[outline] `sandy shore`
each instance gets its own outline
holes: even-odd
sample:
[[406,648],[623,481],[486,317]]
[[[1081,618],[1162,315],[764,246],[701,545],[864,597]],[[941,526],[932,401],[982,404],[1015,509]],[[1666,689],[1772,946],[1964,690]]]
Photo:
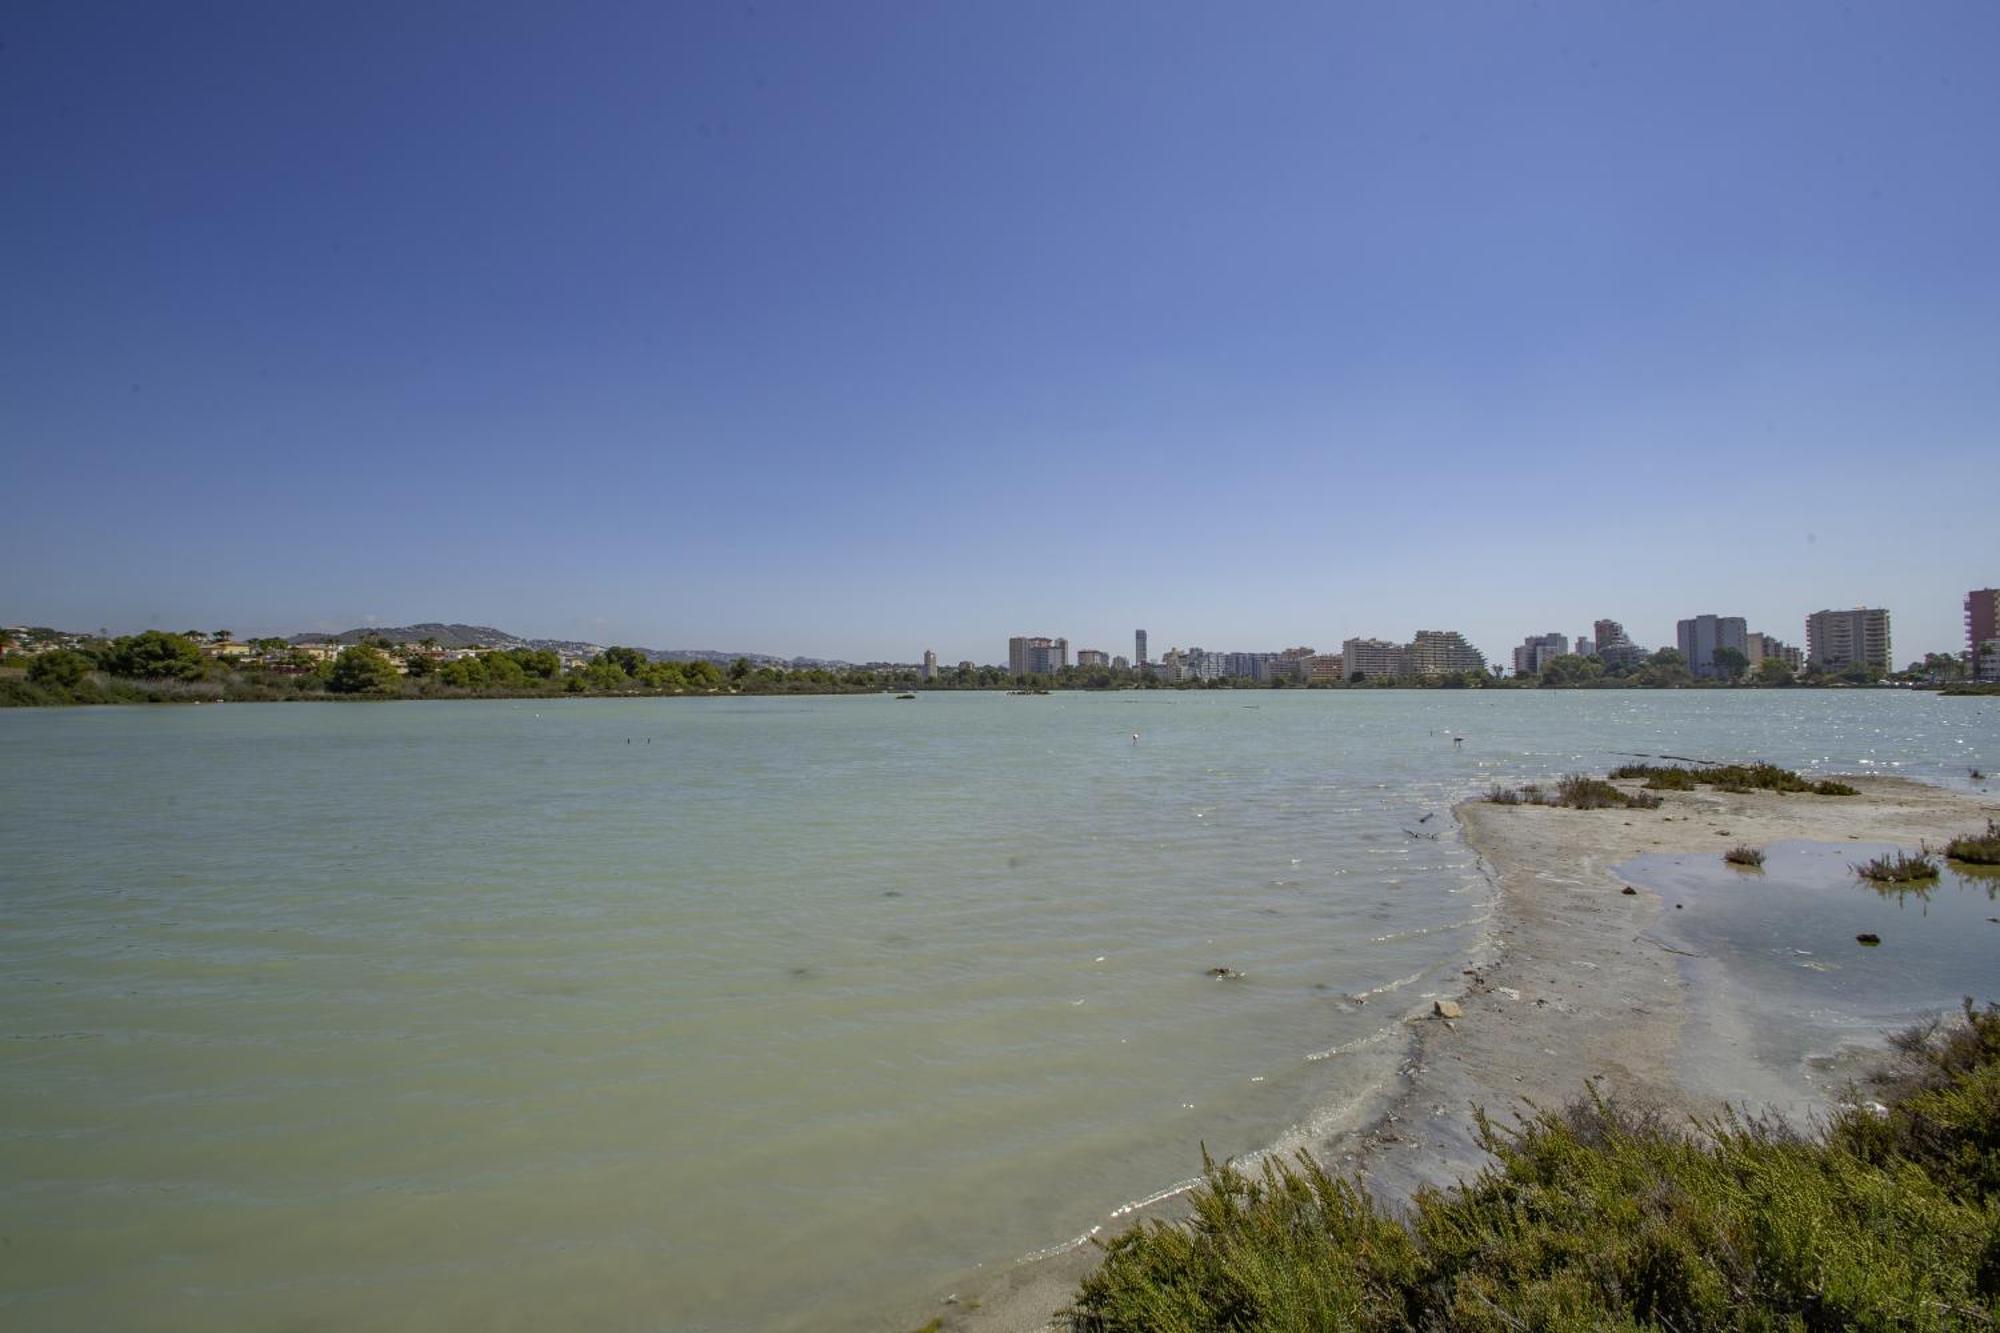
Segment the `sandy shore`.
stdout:
[[[1696,1114],[1721,1109],[1720,1088],[1736,1101],[1765,1090],[1793,1088],[1788,1072],[1746,1066],[1745,1045],[1720,1039],[1714,1022],[1694,1022],[1681,956],[1658,933],[1667,905],[1649,891],[1627,895],[1613,868],[1647,852],[1719,852],[1739,842],[1760,845],[1791,839],[1936,844],[2000,815],[2000,801],[1892,778],[1849,778],[1862,792],[1855,797],[1669,792],[1659,810],[1587,810],[1468,802],[1454,811],[1498,892],[1491,934],[1465,979],[1460,1018],[1450,1022],[1413,1015],[1402,1075],[1384,1090],[1367,1128],[1315,1147],[1323,1161],[1364,1178],[1383,1198],[1401,1199],[1421,1183],[1450,1184],[1482,1166],[1470,1113],[1478,1105],[1498,1117],[1532,1102],[1553,1106],[1576,1096],[1593,1076],[1612,1094]],[[945,1330],[999,1333],[1048,1329],[1098,1256],[1089,1247],[1019,1266],[934,1311]],[[1153,1211],[1171,1217],[1178,1204],[1170,1200]]]

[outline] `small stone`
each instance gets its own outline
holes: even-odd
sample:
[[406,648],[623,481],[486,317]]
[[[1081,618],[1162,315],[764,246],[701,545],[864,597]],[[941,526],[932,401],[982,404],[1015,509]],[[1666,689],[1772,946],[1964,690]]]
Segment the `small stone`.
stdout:
[[1859,944],[1872,947],[1880,944],[1880,936],[1874,933],[1865,932],[1856,935],[1856,940]]
[[1445,1019],[1456,1019],[1462,1016],[1462,1009],[1455,1001],[1447,1000],[1437,1000],[1434,1004],[1434,1016]]
[[1634,887],[1627,885],[1621,889],[1621,893],[1626,896],[1636,896],[1637,891]]

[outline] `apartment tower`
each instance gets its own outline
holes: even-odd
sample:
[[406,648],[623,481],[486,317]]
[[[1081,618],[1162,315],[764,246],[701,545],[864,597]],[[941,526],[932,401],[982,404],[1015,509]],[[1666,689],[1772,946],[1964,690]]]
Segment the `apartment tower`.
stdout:
[[1821,610],[1809,616],[1806,623],[1808,664],[1815,670],[1837,672],[1859,667],[1872,668],[1886,673],[1892,669],[1889,611],[1877,608],[1856,608],[1844,611]]

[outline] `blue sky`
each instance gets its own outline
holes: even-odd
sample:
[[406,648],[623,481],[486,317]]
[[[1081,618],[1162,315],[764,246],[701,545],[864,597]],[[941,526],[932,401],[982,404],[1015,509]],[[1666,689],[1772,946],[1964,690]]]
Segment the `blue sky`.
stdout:
[[1798,642],[1811,609],[1888,605],[1899,659],[1959,645],[1963,592],[2000,582],[2000,334],[1999,9],[1989,4],[702,4],[106,4],[43,0],[0,17],[0,465],[0,622],[278,632],[444,618],[529,634],[846,657],[1002,660],[1009,633],[1048,633],[1120,653],[1143,624],[1155,647],[1266,648],[1453,626],[1499,657],[1525,634],[1617,617],[1644,643],[1670,639],[1675,617],[1713,610]]

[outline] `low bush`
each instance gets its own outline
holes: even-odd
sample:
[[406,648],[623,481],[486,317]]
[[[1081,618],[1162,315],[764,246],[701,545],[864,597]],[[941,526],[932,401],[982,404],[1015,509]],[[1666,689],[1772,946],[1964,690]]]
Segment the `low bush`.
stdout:
[[1927,852],[1912,854],[1898,850],[1872,859],[1853,868],[1860,877],[1877,884],[1905,884],[1936,879],[1939,873],[1938,867]]
[[1555,804],[1583,810],[1621,807],[1627,804],[1627,798],[1622,791],[1607,781],[1578,774],[1570,774],[1558,782]]
[[2000,1294],[2000,1011],[1968,1005],[1964,1025],[1919,1029],[1900,1039],[1903,1064],[1879,1090],[1887,1111],[1845,1110],[1814,1137],[1769,1120],[1732,1116],[1682,1129],[1593,1095],[1561,1112],[1540,1112],[1510,1131],[1477,1118],[1493,1166],[1452,1190],[1419,1192],[1407,1223],[1385,1215],[1359,1186],[1332,1176],[1308,1155],[1250,1173],[1208,1161],[1186,1223],[1153,1223],[1114,1239],[1066,1314],[1073,1333],[1359,1330],[1365,1333],[1501,1333],[1505,1330],[1950,1329],[1991,1327]]
[[1716,765],[1700,768],[1672,765],[1628,764],[1612,770],[1611,778],[1642,779],[1650,790],[1693,791],[1699,784],[1710,784],[1726,792],[1739,793],[1762,790],[1784,793],[1842,796],[1859,794],[1851,785],[1831,780],[1814,780],[1779,766],[1761,762],[1752,764]]
[[1517,805],[1522,803],[1521,794],[1517,791],[1494,784],[1489,790],[1484,798],[1487,802],[1505,805]]
[[1740,844],[1722,855],[1725,862],[1742,867],[1761,868],[1765,859],[1765,853],[1760,849]]
[[1944,855],[1950,859],[1977,865],[2000,865],[2000,822],[1989,820],[1984,834],[1959,834],[1945,845]]

